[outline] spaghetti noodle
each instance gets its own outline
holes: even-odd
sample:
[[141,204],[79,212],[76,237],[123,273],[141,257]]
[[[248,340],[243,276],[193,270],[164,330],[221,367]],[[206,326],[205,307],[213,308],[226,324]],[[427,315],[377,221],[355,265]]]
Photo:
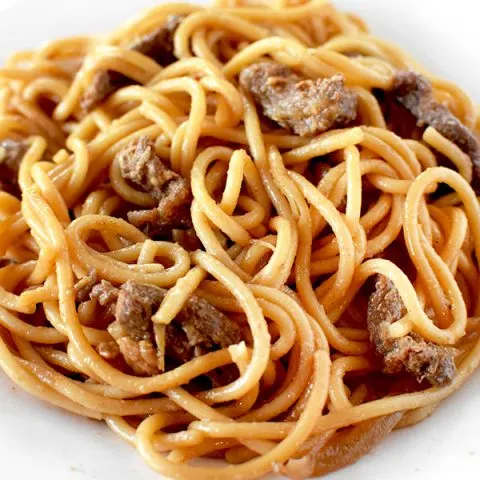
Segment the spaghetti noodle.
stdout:
[[[458,87],[430,74],[397,47],[369,34],[364,21],[321,0],[288,0],[268,1],[218,0],[215,6],[203,8],[189,4],[162,4],[136,17],[107,36],[72,37],[51,42],[36,50],[13,54],[0,72],[0,366],[13,381],[39,398],[77,414],[101,420],[136,448],[151,467],[169,478],[257,478],[272,471],[296,478],[319,476],[356,461],[395,429],[420,422],[461,386],[476,369],[480,359],[479,315],[480,206],[476,194],[480,178],[480,160],[478,108]],[[191,460],[211,457],[224,460],[217,465],[191,464]]]

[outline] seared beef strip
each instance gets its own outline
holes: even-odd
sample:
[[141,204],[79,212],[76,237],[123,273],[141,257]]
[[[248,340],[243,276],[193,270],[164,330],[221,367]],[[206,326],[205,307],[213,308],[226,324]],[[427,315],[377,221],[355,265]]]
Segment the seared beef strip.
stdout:
[[476,191],[480,194],[480,146],[478,138],[456,117],[452,114],[446,106],[435,101],[431,84],[424,76],[411,71],[400,71],[395,74],[392,92],[396,99],[416,118],[417,126],[422,127],[430,126],[434,128],[442,135],[455,144],[470,157],[474,167],[474,177],[472,183]]
[[[155,375],[164,370],[159,362],[162,353],[177,366],[218,348],[224,348],[241,341],[241,331],[238,325],[202,298],[192,295],[174,320],[166,326],[165,337],[165,352],[158,352],[155,330],[151,317],[157,311],[168,290],[152,285],[143,285],[130,280],[117,289],[107,281],[103,280],[91,289],[90,298],[95,299],[112,314],[112,322],[108,328],[126,362],[137,375]],[[114,349],[101,348],[108,358]]]
[[0,140],[0,191],[6,191],[20,199],[21,193],[18,183],[18,175],[21,161],[28,149],[28,145],[25,141],[9,139]]
[[[174,48],[173,41],[175,32],[184,17],[175,15],[167,17],[166,24],[132,41],[126,48],[143,54],[151,58],[164,67],[173,63],[177,60],[174,54]],[[81,101],[81,105],[84,110],[88,112],[92,110],[107,97],[119,89],[134,83],[132,79],[118,72],[101,70],[96,73],[92,78],[92,82],[87,88]]]
[[301,136],[314,136],[331,128],[346,125],[356,118],[357,96],[344,86],[344,77],[340,74],[327,78],[313,80],[304,78],[295,73],[289,68],[281,64],[273,62],[260,62],[252,65],[244,69],[240,75],[240,84],[243,88],[251,93],[256,103],[260,105],[265,116],[276,122],[283,127],[290,128],[297,134]]
[[146,136],[132,142],[117,155],[123,177],[137,185],[150,194],[153,199],[158,202],[158,206],[150,210],[132,211],[128,213],[128,219],[130,223],[141,229],[149,236],[161,235],[169,232],[173,229],[187,229],[192,226],[190,212],[190,206],[193,199],[188,181],[167,167],[156,154],[154,145]]
[[369,299],[367,318],[368,328],[372,342],[377,352],[383,359],[385,373],[396,374],[404,370],[412,374],[420,382],[425,379],[435,386],[443,386],[449,384],[454,378],[456,371],[452,348],[440,346],[424,339],[418,334],[412,333],[398,339],[391,338],[389,332],[390,325],[402,318],[407,312],[398,291],[392,282],[384,276],[378,275],[375,285],[375,290],[371,295]]

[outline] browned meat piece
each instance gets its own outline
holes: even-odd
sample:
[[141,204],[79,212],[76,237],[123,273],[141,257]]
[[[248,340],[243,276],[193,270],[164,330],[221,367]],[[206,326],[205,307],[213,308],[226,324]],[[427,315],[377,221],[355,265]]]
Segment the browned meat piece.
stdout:
[[200,345],[204,347],[211,348],[214,344],[224,348],[230,345],[238,343],[241,339],[240,329],[236,323],[232,321],[217,309],[211,305],[204,299],[198,296],[192,295],[187,302],[176,318],[186,333],[189,340],[190,345],[194,347]]
[[120,351],[127,363],[137,375],[153,376],[161,372],[159,365],[160,360],[157,354],[156,347],[151,339],[145,340],[140,340],[136,341],[127,335],[114,337],[118,345]]
[[404,370],[414,375],[419,382],[425,379],[435,386],[443,386],[449,384],[455,376],[456,370],[452,348],[440,346],[429,341],[424,340],[420,335],[413,333],[398,339],[392,339],[389,334],[389,326],[400,319],[407,313],[398,291],[390,280],[383,276],[379,275],[376,280],[375,289],[369,299],[367,318],[368,328],[372,342],[378,354],[383,358],[385,367],[384,371],[389,374],[396,374]]
[[[157,348],[152,316],[159,307],[168,290],[151,285],[143,285],[129,280],[118,289],[105,280],[94,287],[90,296],[98,300],[101,305],[106,307],[114,305],[115,320],[108,328],[126,362],[137,375],[155,375],[162,370],[160,359],[161,353]],[[171,324],[166,327],[165,342],[165,356],[176,364],[182,364],[196,357],[220,347],[224,348],[241,340],[241,331],[238,325],[203,299],[193,295]],[[102,355],[106,358],[115,353],[111,348],[102,348]]]
[[100,70],[93,75],[91,82],[86,89],[80,101],[82,110],[89,112],[95,108],[110,95],[116,91],[133,83],[131,79],[120,73],[113,71]]
[[297,134],[301,136],[314,136],[331,128],[348,124],[356,118],[357,97],[354,93],[344,87],[344,75],[337,74],[330,78],[312,80],[303,78],[284,65],[272,62],[260,62],[252,65],[244,69],[240,75],[240,85],[246,90],[251,92],[256,103],[260,105],[266,117],[270,118],[285,128],[290,128]]
[[151,318],[160,305],[161,302],[165,295],[166,290],[160,288],[152,285],[146,285],[138,284],[132,281],[127,281],[120,289],[116,306],[115,317],[124,331],[135,341],[144,340],[149,340],[151,337]]
[[175,230],[172,234],[172,241],[178,244],[188,251],[194,251],[202,248],[202,244],[196,233],[195,228],[190,228],[186,230]]
[[189,361],[193,358],[192,349],[189,343],[188,338],[184,330],[176,322],[172,322],[166,329],[165,336],[165,355],[175,363],[180,365]]
[[417,120],[412,113],[399,103],[394,93],[378,89],[373,92],[379,103],[388,129],[392,131],[402,138],[407,139],[421,140],[423,133],[423,129],[417,126]]
[[97,300],[100,305],[104,307],[110,307],[116,303],[119,294],[119,290],[106,280],[102,280],[102,281],[95,285],[92,289],[90,294],[90,298]]
[[426,78],[412,71],[399,71],[395,76],[393,86],[393,93],[399,102],[413,114],[417,121],[417,126],[421,127],[430,126],[434,128],[441,134],[456,145],[471,158],[474,168],[474,178],[472,183],[476,191],[480,194],[480,145],[477,137],[456,117],[451,113],[447,107],[434,101],[432,86]]
[[167,18],[165,25],[133,40],[128,47],[129,49],[143,54],[153,59],[162,66],[166,66],[174,63],[177,59],[174,54],[174,36],[177,29],[185,17],[178,15],[172,15]]
[[154,144],[150,141],[148,137],[141,137],[140,139],[132,141],[127,147],[120,152],[118,158],[123,176],[138,185],[151,194],[154,199],[158,200],[162,200],[171,184],[181,180],[180,176],[165,166],[165,165],[156,154]]
[[84,302],[89,300],[93,288],[94,288],[98,281],[97,275],[94,270],[84,277],[78,280],[74,287],[75,297],[76,302]]
[[187,229],[192,226],[190,212],[192,197],[189,182],[168,168],[156,154],[154,145],[147,137],[143,137],[138,140],[134,140],[117,155],[123,177],[137,185],[150,194],[154,200],[158,201],[158,206],[150,210],[132,211],[127,214],[129,222],[141,229],[149,236],[161,235],[169,232],[173,229]]
[[21,193],[18,183],[18,174],[21,162],[28,149],[28,144],[24,141],[5,139],[0,142],[0,191],[6,191],[20,199]]
[[[128,281],[120,287],[116,300],[115,313],[116,321],[109,326],[108,330],[117,343],[120,351],[126,362],[137,375],[146,375],[151,376],[160,372],[160,358],[157,353],[151,318],[154,312],[159,306],[164,295],[164,290],[157,287],[138,284],[132,281]],[[106,297],[114,298],[113,288],[105,289],[107,293]]]
[[[168,17],[165,25],[156,29],[149,33],[135,39],[126,48],[141,53],[153,59],[162,66],[167,66],[176,61],[173,42],[175,32],[184,17],[173,15]],[[97,72],[93,77],[91,85],[87,88],[81,101],[81,105],[84,110],[88,112],[93,109],[108,96],[117,90],[135,82],[128,77],[118,72],[101,70]]]

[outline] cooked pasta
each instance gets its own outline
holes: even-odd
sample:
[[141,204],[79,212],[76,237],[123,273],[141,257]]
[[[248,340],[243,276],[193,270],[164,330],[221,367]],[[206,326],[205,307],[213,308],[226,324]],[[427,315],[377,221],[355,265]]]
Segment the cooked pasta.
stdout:
[[[119,436],[136,447],[147,464],[165,477],[187,479],[257,478],[272,472],[294,478],[319,476],[355,462],[395,429],[419,423],[465,383],[480,361],[480,268],[480,158],[478,108],[457,86],[432,75],[399,48],[370,34],[361,17],[341,12],[322,0],[221,0],[206,8],[189,4],[163,4],[142,13],[108,35],[74,37],[51,41],[37,50],[13,53],[0,72],[0,366],[15,383],[39,398],[78,415],[104,421]],[[218,463],[191,462],[200,458],[218,458]]]

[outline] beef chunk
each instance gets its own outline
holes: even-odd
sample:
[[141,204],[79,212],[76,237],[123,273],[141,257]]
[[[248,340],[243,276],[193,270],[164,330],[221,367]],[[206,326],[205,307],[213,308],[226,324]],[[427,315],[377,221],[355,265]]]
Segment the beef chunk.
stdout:
[[398,339],[392,339],[389,334],[389,326],[400,319],[407,313],[398,291],[390,280],[380,275],[376,278],[375,289],[369,299],[367,319],[371,340],[377,352],[383,359],[386,373],[395,374],[405,370],[415,376],[418,381],[428,380],[432,385],[441,386],[449,384],[455,376],[456,370],[452,348],[440,346],[425,340],[418,334],[412,333]]
[[102,280],[93,287],[90,294],[90,298],[98,301],[101,306],[111,308],[116,302],[119,294],[119,290],[106,280]]
[[89,300],[92,290],[98,282],[96,271],[92,271],[87,275],[78,280],[74,287],[75,297],[76,302],[84,302]]
[[114,337],[126,362],[137,375],[142,375],[151,376],[160,373],[160,359],[152,339],[140,340],[136,341],[127,335],[122,335],[124,336]]
[[93,75],[91,82],[86,89],[82,98],[81,99],[81,108],[86,112],[90,112],[95,108],[112,93],[133,83],[133,81],[119,72],[100,70]]
[[135,184],[151,195],[154,200],[158,202],[158,206],[150,210],[132,211],[127,214],[129,222],[141,229],[151,237],[168,233],[173,229],[187,229],[192,226],[190,212],[192,197],[189,182],[168,168],[156,154],[154,145],[146,136],[132,142],[117,155],[123,177]]
[[239,326],[204,299],[193,294],[175,319],[180,323],[188,338],[189,343],[191,347],[201,346],[210,350],[215,344],[223,348],[238,343],[241,339]]
[[138,284],[132,281],[127,281],[120,289],[116,305],[115,316],[121,327],[134,341],[147,340],[150,338],[150,330],[151,318],[160,304],[165,295],[166,290],[150,285],[146,285]]
[[418,126],[417,125],[417,120],[414,115],[401,104],[399,102],[393,92],[390,92],[379,89],[374,89],[373,93],[379,104],[381,109],[388,129],[404,139],[411,139],[419,141],[422,139],[424,129]]
[[[183,19],[182,16],[173,15],[168,17],[165,25],[156,29],[149,33],[133,40],[126,48],[143,54],[151,58],[163,66],[167,66],[176,61],[173,42],[175,32]],[[108,96],[117,90],[133,83],[133,80],[124,75],[117,72],[100,70],[93,77],[92,82],[87,88],[81,101],[81,105],[84,110],[88,112],[93,109]]]
[[181,246],[186,250],[191,252],[202,248],[202,244],[199,238],[196,233],[195,229],[193,227],[185,230],[175,230],[172,235],[172,241],[179,244]]
[[[151,320],[152,315],[156,312],[168,290],[151,285],[143,285],[129,280],[118,289],[105,280],[92,289],[91,297],[97,299],[101,305],[114,307],[115,320],[108,328],[126,362],[137,375],[155,375],[164,369],[160,360],[164,353],[171,364],[178,365],[218,348],[224,348],[241,341],[241,332],[239,326],[202,298],[192,295],[172,323],[165,328],[165,352],[158,350],[157,343],[156,328]],[[110,347],[106,353],[112,352]]]
[[185,17],[178,15],[170,15],[167,19],[165,24],[149,33],[139,37],[133,40],[128,47],[129,49],[143,54],[153,59],[162,66],[166,66],[174,63],[177,59],[174,54],[174,36],[177,29]]
[[7,192],[19,198],[21,197],[21,192],[18,183],[18,175],[21,161],[28,149],[28,144],[24,141],[9,139],[0,140],[0,190]]
[[185,331],[177,323],[173,322],[166,328],[165,337],[165,355],[175,364],[180,365],[187,362],[193,358],[192,349]]
[[480,194],[480,144],[475,134],[462,124],[460,120],[451,113],[445,105],[440,104],[434,100],[432,86],[426,78],[412,71],[398,71],[395,76],[393,86],[393,93],[400,104],[404,106],[417,119],[417,126],[421,127],[430,126],[434,128],[441,134],[457,146],[470,157],[474,167],[474,174],[473,185],[476,191]]
[[290,128],[297,134],[301,136],[314,136],[331,128],[348,124],[356,118],[357,97],[354,93],[344,87],[344,75],[338,74],[330,78],[318,79],[314,80],[302,78],[286,66],[272,62],[260,62],[252,65],[244,69],[240,75],[240,85],[252,94],[256,103],[260,105],[265,116],[276,122],[283,127]]

